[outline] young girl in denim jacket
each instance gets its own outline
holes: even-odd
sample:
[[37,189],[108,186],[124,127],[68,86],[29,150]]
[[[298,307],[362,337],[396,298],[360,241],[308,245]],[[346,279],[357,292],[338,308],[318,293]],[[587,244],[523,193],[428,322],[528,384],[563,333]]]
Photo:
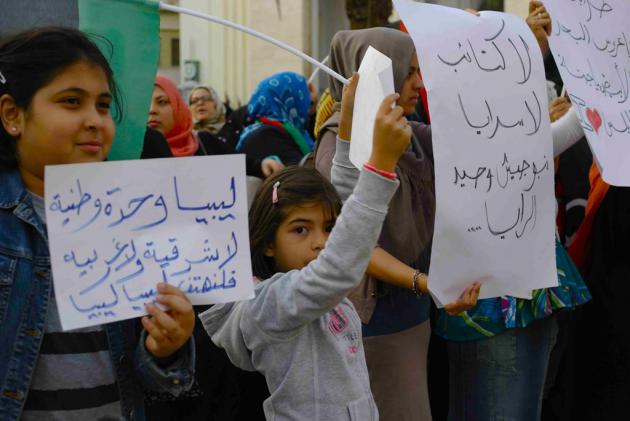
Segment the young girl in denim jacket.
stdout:
[[52,283],[44,207],[44,167],[48,165],[104,161],[112,144],[115,129],[110,109],[113,105],[120,111],[116,87],[110,66],[96,45],[79,31],[65,28],[42,28],[21,33],[0,43],[0,420],[27,420],[144,419],[143,388],[179,394],[191,386],[194,358],[190,338],[194,323],[192,306],[182,292],[171,286],[160,283],[158,301],[171,310],[163,311],[152,305],[146,305],[150,316],[142,319],[143,332],[136,332],[134,319],[67,332],[61,330]]

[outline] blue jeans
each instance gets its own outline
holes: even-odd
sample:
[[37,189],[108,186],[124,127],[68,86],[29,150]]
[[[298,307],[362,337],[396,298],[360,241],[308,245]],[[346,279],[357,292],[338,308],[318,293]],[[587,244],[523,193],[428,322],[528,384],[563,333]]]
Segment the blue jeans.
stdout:
[[449,341],[448,345],[450,372],[449,421],[536,421],[540,419],[545,382],[550,353],[555,344],[558,329],[556,317],[552,316],[534,322],[525,328],[511,329],[493,337],[481,340],[462,342]]

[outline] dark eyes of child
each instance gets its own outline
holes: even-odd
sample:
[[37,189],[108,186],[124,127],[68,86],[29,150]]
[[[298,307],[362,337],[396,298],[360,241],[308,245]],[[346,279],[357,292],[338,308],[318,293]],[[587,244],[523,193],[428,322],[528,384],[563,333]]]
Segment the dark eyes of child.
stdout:
[[[59,102],[63,104],[65,104],[72,107],[77,107],[81,105],[81,101],[79,97],[69,97],[65,98],[62,98]],[[100,101],[96,104],[99,109],[108,110],[111,108],[111,102],[109,101]]]
[[59,101],[62,103],[75,106],[80,105],[80,101],[78,97],[65,97],[67,98],[63,98]]
[[303,227],[296,227],[294,230],[295,233],[299,234],[303,234],[307,232],[307,231],[306,227],[305,227],[301,226]]

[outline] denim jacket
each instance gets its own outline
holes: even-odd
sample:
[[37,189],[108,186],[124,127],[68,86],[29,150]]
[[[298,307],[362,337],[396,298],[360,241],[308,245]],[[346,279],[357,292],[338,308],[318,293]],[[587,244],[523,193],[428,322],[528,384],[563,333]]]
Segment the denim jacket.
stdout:
[[[46,324],[47,307],[51,296],[51,270],[46,229],[37,216],[18,172],[14,171],[0,170],[0,420],[19,420],[30,387]],[[167,392],[177,396],[190,388],[194,379],[194,345],[191,340],[179,351],[175,360],[166,367],[159,366],[144,345],[145,333],[140,334],[138,321],[133,319],[104,325],[121,400],[122,420],[144,420],[144,391]]]

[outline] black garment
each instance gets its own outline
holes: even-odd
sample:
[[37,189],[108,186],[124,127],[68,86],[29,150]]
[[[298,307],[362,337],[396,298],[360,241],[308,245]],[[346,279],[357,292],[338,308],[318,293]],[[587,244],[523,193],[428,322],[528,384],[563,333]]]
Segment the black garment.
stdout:
[[314,130],[316,122],[316,113],[312,113],[314,114],[309,114],[308,119],[306,122],[305,126],[305,130],[311,137],[315,136]]
[[[160,132],[148,127],[145,133],[143,150],[140,159],[162,158],[173,157],[173,155],[166,139]],[[197,132],[200,142],[199,148],[194,156],[216,155],[235,154],[239,153],[231,147],[223,142],[217,137],[207,132]],[[263,161],[250,158],[246,154],[246,175],[264,178],[261,166]]]
[[[262,403],[269,395],[264,376],[257,372],[249,372],[238,369],[230,362],[225,350],[215,346],[197,318],[193,333],[195,340],[196,359],[195,372],[195,382],[191,390],[181,397],[175,398],[169,395],[152,396],[147,400],[146,415],[148,421],[236,421],[240,420],[265,421]],[[211,306],[194,306],[196,316]]]
[[216,135],[219,139],[225,143],[233,149],[235,149],[241,134],[245,127],[253,123],[253,119],[248,114],[246,105],[241,107],[240,107],[230,113],[230,115],[226,117],[226,123]]
[[254,159],[260,160],[273,155],[278,156],[286,166],[299,164],[304,155],[293,139],[284,129],[269,125],[264,124],[251,133],[241,152]]
[[[541,419],[543,421],[574,421],[572,409],[575,404],[575,389],[576,373],[580,368],[576,365],[577,345],[577,325],[581,308],[574,311],[560,311],[557,316],[558,332],[555,345],[551,353],[548,365]],[[589,172],[592,161],[592,155],[586,139],[584,138],[560,155],[556,177],[556,190],[558,202],[558,232],[560,236],[560,240],[565,246],[572,239],[584,219],[586,202],[590,189]]]
[[585,214],[585,209],[590,189],[589,171],[593,160],[592,154],[587,142],[586,138],[582,138],[580,141],[560,155],[556,177],[556,183],[559,183],[561,193],[559,197],[559,210],[562,215],[562,226],[559,226],[561,237],[561,242],[566,246],[568,245],[567,240],[573,237],[581,224]]
[[630,411],[630,331],[627,314],[627,302],[630,295],[630,188],[611,186],[597,212],[593,226],[590,252],[585,271],[585,280],[592,295],[592,301],[584,305],[577,328],[578,336],[576,370],[576,391],[574,420],[626,420]]
[[545,71],[546,79],[555,83],[555,86],[557,95],[560,95],[562,89],[564,85],[564,83],[561,77],[551,50],[550,50],[543,56]]
[[173,157],[173,155],[166,139],[160,131],[147,127],[145,133],[144,138],[143,149],[140,158],[141,159],[162,158]]
[[[200,141],[199,149],[197,151],[196,156],[213,155],[238,154],[235,150],[227,144],[223,142],[217,137],[207,132],[202,131],[197,133]],[[246,174],[250,176],[255,176],[263,179],[261,164],[262,164],[262,159],[255,159],[246,155]]]

